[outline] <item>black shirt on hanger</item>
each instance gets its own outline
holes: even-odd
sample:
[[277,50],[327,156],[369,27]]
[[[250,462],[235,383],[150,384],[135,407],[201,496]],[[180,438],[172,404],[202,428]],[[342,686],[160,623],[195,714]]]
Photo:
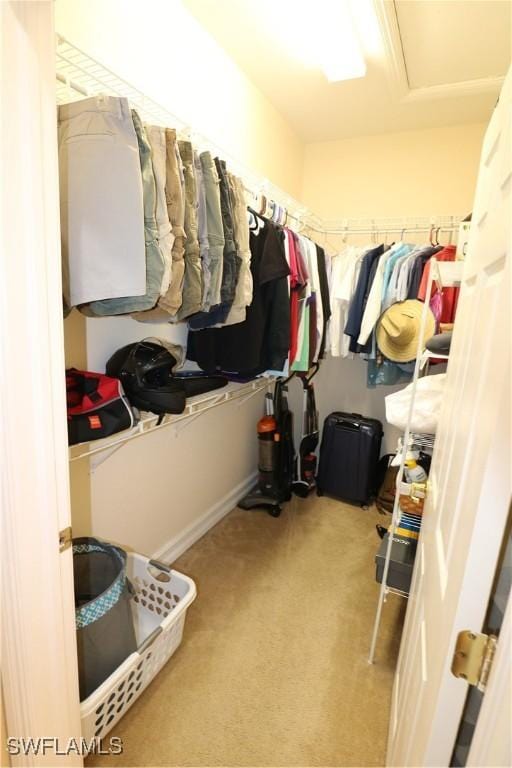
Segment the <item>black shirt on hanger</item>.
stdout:
[[319,354],[319,358],[323,358],[325,353],[327,325],[331,314],[328,281],[326,266],[325,253],[324,249],[317,244],[316,245],[318,269],[320,288],[321,299],[323,314],[323,330],[321,344]]
[[282,230],[271,222],[264,219],[257,233],[250,231],[251,269],[253,280],[253,292],[252,303],[247,309],[245,321],[234,325],[189,332],[187,358],[196,361],[203,370],[210,372],[218,370],[252,376],[269,369],[282,370],[289,351],[290,323],[289,301],[287,281],[289,270],[284,251],[284,236]]

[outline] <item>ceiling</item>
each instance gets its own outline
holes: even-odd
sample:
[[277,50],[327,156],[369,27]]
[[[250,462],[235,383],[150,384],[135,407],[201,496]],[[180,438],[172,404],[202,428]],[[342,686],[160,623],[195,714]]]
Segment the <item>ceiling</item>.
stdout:
[[[265,13],[264,0],[183,0],[184,4],[253,82],[274,105],[305,142],[325,141],[355,136],[485,121],[489,119],[510,61],[511,2],[507,0],[350,0],[355,25],[366,60],[367,72],[365,78],[329,83],[321,71],[307,67],[298,56],[290,55],[282,37],[287,24],[278,23],[272,13]],[[314,10],[314,0],[295,0],[297,6],[305,4]]]

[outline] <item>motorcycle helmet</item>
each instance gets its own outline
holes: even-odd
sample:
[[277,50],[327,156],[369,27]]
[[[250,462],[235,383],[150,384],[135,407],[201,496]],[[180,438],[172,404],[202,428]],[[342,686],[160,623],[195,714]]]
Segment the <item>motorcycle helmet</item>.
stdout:
[[107,375],[120,379],[128,399],[133,406],[145,411],[150,411],[158,415],[162,415],[166,413],[179,414],[185,410],[186,396],[184,384],[172,377],[172,370],[177,362],[174,356],[161,344],[147,340],[138,342],[126,345],[118,350],[111,356],[106,365]]

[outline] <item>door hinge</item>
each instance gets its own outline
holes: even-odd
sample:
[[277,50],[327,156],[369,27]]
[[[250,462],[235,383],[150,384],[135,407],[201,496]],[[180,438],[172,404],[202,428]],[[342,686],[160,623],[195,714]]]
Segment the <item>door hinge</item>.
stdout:
[[59,531],[59,551],[62,552],[66,550],[70,546],[72,542],[72,530],[71,525]]
[[469,684],[475,686],[481,691],[485,690],[495,652],[497,641],[497,636],[464,630],[458,633],[451,669],[452,673],[455,677],[464,679]]

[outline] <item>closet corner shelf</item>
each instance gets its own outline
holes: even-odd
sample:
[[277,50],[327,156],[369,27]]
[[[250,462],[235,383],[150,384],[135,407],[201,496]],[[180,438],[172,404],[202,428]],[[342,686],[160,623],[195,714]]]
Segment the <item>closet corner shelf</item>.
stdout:
[[187,403],[183,413],[176,415],[167,414],[158,425],[158,418],[155,414],[143,412],[140,421],[130,429],[119,432],[107,438],[89,443],[81,443],[69,447],[69,461],[72,462],[82,458],[121,447],[125,443],[142,435],[185,420],[192,420],[201,414],[223,403],[239,399],[241,404],[256,394],[265,390],[273,382],[271,378],[263,377],[243,384],[232,383],[221,389],[187,399]]

